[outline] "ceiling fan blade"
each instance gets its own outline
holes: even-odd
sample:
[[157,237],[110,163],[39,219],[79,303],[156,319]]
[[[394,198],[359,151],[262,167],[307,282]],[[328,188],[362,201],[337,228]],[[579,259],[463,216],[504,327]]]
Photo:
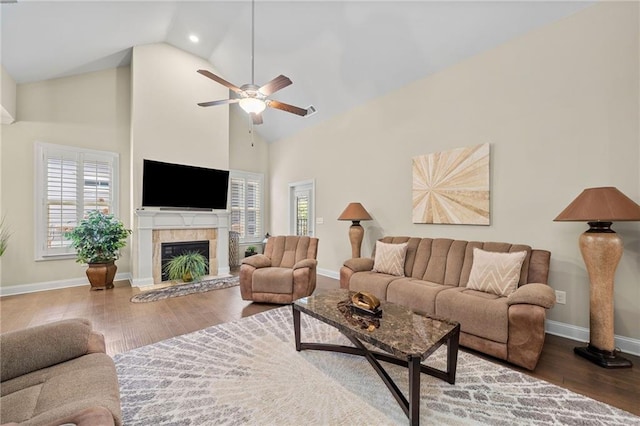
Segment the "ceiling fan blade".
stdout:
[[273,100],[267,101],[267,106],[278,109],[298,115],[303,117],[311,113],[310,109],[305,109],[295,106],[281,102]]
[[229,104],[236,103],[240,100],[236,98],[232,99],[220,100],[206,102],[198,103],[199,106],[206,107],[211,106]]
[[221,84],[225,86],[231,90],[237,93],[241,93],[243,91],[238,87],[218,76],[214,74],[207,70],[201,69],[197,71],[197,72]]
[[250,113],[254,125],[264,124],[263,123],[262,114],[260,113]]
[[283,75],[279,75],[279,76],[270,81],[259,88],[259,91],[266,96],[268,96],[292,84],[292,81],[287,77]]

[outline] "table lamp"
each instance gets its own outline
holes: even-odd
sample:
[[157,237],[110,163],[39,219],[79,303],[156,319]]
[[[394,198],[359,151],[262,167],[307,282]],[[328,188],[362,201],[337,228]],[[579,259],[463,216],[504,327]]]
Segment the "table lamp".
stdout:
[[613,292],[615,271],[623,253],[622,239],[611,228],[612,221],[640,221],[640,206],[614,187],[587,188],[557,216],[553,221],[587,221],[590,228],[579,237],[580,250],[586,266],[590,281],[590,340],[588,346],[574,348],[575,353],[605,368],[623,368],[632,366],[631,361],[619,355],[615,349],[614,334]]
[[338,218],[338,220],[351,220],[352,224],[349,230],[349,238],[352,249],[352,258],[359,258],[361,253],[361,246],[365,229],[358,223],[363,220],[372,220],[372,218],[361,203],[350,203]]

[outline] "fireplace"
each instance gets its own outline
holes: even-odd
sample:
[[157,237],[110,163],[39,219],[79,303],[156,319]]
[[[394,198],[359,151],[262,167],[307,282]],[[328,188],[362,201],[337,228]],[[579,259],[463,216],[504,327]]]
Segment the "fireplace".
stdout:
[[229,213],[221,209],[208,212],[188,211],[163,211],[155,209],[137,209],[136,214],[136,222],[133,234],[134,258],[132,287],[143,287],[160,283],[162,279],[162,245],[168,243],[178,243],[200,241],[208,242],[209,275],[216,276],[229,276]]
[[168,281],[169,279],[167,272],[165,271],[165,267],[168,262],[175,257],[188,252],[197,252],[203,255],[207,261],[206,271],[205,276],[209,274],[209,240],[204,240],[200,241],[195,241],[175,242],[161,243],[161,281]]

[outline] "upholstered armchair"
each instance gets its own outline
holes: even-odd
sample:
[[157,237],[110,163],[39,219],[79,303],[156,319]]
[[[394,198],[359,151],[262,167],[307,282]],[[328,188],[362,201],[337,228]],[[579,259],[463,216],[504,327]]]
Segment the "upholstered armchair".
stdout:
[[259,254],[243,259],[240,269],[240,285],[241,295],[244,300],[251,300],[257,302],[284,304],[290,303],[297,299],[311,295],[316,288],[316,275],[318,238],[303,236],[273,236],[268,239],[265,247],[264,254]]

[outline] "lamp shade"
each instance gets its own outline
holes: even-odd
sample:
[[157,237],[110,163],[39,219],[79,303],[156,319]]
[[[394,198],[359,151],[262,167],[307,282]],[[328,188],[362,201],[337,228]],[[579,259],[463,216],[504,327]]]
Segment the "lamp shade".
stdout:
[[338,218],[338,220],[349,220],[353,221],[372,220],[372,218],[366,210],[361,203],[350,203]]
[[555,221],[609,222],[620,221],[636,221],[640,220],[640,206],[614,187],[587,188],[561,212],[554,220]]

